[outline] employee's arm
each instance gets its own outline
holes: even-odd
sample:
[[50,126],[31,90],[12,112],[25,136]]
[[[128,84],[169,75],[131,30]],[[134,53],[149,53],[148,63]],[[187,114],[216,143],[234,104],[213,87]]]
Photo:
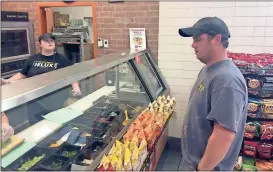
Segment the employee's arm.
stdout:
[[79,82],[76,82],[72,84],[72,91],[74,96],[80,96],[81,94],[81,92]]
[[9,121],[5,113],[2,112],[2,116],[1,114],[2,118],[1,116],[2,124],[4,123],[7,123],[8,125]]
[[25,79],[30,69],[31,59],[30,57],[25,63],[22,68],[21,71],[16,74],[10,78],[6,80],[9,82],[9,83],[15,81],[23,79]]
[[73,91],[74,90],[80,90],[80,87],[78,82],[76,82],[72,84]]
[[9,82],[17,81],[18,80],[27,78],[26,77],[26,76],[19,72],[20,73],[15,74],[15,75],[8,79],[6,80]]
[[235,132],[228,130],[224,128],[220,125],[217,123],[215,123],[214,126],[213,132],[209,139],[206,149],[206,150],[200,162],[199,163],[198,167],[200,171],[206,171],[213,170],[225,157],[235,137]]

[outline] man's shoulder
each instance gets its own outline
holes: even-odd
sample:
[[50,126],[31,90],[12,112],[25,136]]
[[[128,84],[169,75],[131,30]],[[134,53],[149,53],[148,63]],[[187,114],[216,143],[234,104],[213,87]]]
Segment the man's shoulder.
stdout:
[[211,81],[213,91],[215,91],[219,90],[223,88],[229,87],[239,91],[246,94],[247,88],[246,82],[242,74],[236,70],[222,70],[221,72],[217,73],[213,79],[212,78],[212,83]]

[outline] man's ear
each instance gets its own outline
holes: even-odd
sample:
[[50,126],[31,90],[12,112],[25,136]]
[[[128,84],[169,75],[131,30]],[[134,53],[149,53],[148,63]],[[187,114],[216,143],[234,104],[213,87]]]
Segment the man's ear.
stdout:
[[217,34],[214,38],[216,44],[222,44],[222,36],[219,34]]

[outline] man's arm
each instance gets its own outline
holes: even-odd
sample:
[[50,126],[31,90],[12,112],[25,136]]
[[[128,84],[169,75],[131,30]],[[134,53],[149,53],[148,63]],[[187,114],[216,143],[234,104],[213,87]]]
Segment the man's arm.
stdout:
[[207,144],[205,152],[203,156],[198,165],[199,170],[214,170],[217,165],[224,159],[230,149],[230,147],[232,144],[236,133],[243,128],[242,120],[245,119],[246,115],[245,111],[247,94],[243,85],[235,78],[231,78],[227,76],[220,79],[214,82],[211,88],[210,107],[210,111],[206,119],[212,122],[214,128],[210,137]]
[[235,132],[228,130],[224,128],[220,125],[218,123],[214,123],[214,127],[213,132],[209,139],[206,149],[206,150],[200,162],[199,163],[198,168],[200,171],[213,170],[225,157],[235,137]]

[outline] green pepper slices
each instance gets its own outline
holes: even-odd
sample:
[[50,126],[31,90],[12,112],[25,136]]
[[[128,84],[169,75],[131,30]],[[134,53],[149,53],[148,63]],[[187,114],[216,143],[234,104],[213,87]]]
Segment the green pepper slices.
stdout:
[[26,171],[32,167],[36,164],[42,159],[45,157],[45,154],[40,155],[42,156],[35,157],[32,159],[30,159],[24,163],[22,165],[20,168],[17,169],[20,171]]

